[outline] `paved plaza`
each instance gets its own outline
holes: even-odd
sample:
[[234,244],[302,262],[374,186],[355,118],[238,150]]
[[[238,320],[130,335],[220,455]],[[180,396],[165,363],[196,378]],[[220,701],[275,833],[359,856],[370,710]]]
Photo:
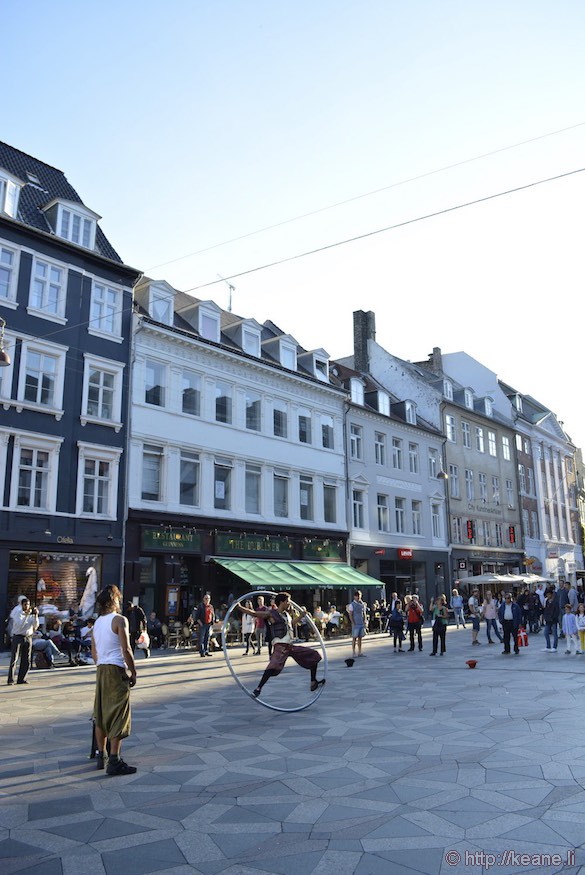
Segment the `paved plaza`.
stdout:
[[[500,645],[489,646],[471,647],[469,630],[448,629],[446,656],[430,658],[430,630],[426,628],[424,652],[394,654],[387,635],[368,636],[363,657],[347,668],[348,638],[328,644],[328,680],[321,697],[307,710],[289,713],[268,710],[247,696],[232,679],[222,654],[203,660],[194,652],[165,652],[138,663],[138,683],[133,692],[133,734],[124,746],[124,758],[139,769],[135,776],[107,777],[88,757],[95,668],[83,667],[30,672],[28,687],[6,686],[6,654],[0,660],[0,874],[33,873],[40,875],[197,875],[263,875],[406,875],[471,872],[585,873],[585,656],[542,652],[543,634],[530,636],[530,646],[518,656],[502,656]],[[265,689],[273,704],[292,708],[310,699],[308,674],[291,663]],[[229,648],[234,667],[251,690],[265,665],[265,657],[244,657],[241,647]],[[464,664],[472,657],[479,661],[474,671]]]

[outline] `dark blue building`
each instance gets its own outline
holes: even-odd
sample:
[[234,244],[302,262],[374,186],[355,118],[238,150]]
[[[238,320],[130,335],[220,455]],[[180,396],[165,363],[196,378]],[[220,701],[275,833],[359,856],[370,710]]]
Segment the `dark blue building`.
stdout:
[[132,289],[139,272],[124,264],[99,227],[99,216],[83,203],[62,172],[6,144],[0,142],[0,327],[4,328],[3,344],[9,359],[0,369],[0,613],[5,617],[21,592],[34,602],[55,605],[60,611],[82,597],[91,568],[96,570],[98,585],[121,582],[125,505],[128,390],[130,370]]

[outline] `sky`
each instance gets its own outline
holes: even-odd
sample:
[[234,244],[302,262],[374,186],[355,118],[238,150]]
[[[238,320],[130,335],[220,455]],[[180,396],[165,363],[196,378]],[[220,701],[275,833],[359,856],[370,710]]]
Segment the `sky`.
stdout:
[[397,357],[419,362],[438,346],[445,354],[463,350],[496,372],[501,379],[553,410],[576,445],[585,447],[585,409],[581,392],[585,183],[585,5],[579,0],[408,0],[132,0],[83,4],[61,0],[5,0],[2,15],[5,33],[0,68],[4,88],[1,139],[64,171],[86,205],[103,216],[100,225],[125,262],[155,278],[228,308],[231,284],[233,312],[262,322],[269,318],[307,349],[324,348],[334,359],[352,354],[354,309],[375,311],[378,342]]

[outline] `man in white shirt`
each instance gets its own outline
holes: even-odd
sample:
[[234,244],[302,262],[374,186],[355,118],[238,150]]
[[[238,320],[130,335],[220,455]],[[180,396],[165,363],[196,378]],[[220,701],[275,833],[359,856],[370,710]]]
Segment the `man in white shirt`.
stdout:
[[31,607],[29,598],[24,597],[20,598],[20,605],[11,612],[11,654],[9,666],[7,684],[14,685],[14,668],[20,658],[17,680],[17,685],[28,684],[27,677],[31,667],[32,651],[32,635],[39,627],[38,613],[37,609]]
[[479,590],[475,588],[468,600],[468,610],[472,625],[472,645],[479,645],[480,643],[477,638],[480,628],[480,618],[481,620],[479,597]]
[[338,631],[341,617],[341,613],[337,610],[335,605],[330,606],[329,618],[326,624],[325,631],[325,638],[330,639],[333,634]]

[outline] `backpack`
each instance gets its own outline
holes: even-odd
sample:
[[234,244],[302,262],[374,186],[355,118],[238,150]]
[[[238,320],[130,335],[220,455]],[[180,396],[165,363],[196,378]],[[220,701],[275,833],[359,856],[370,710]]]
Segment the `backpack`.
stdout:
[[37,669],[46,669],[50,668],[50,663],[47,657],[44,652],[39,651],[35,653],[34,658],[34,662]]

